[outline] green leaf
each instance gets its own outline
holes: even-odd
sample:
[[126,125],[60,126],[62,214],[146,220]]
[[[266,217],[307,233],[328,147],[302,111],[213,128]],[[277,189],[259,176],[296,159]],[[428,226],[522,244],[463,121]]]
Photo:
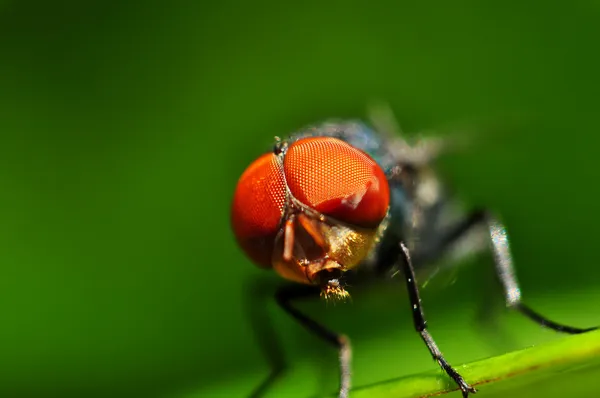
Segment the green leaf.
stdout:
[[[597,384],[581,381],[600,376],[600,330],[567,338],[456,367],[466,380],[487,397],[500,396],[570,396],[592,396],[597,393]],[[399,398],[435,396],[458,390],[456,386],[442,371],[427,371],[416,375],[404,377],[352,390],[352,398],[395,397]]]

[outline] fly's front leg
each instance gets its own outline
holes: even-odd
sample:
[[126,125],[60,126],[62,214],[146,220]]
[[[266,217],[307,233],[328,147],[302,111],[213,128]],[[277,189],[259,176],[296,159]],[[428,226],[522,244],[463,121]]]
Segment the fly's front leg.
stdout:
[[351,373],[350,369],[351,359],[351,348],[349,340],[346,336],[333,332],[295,308],[291,303],[293,300],[311,297],[318,297],[321,290],[312,286],[300,285],[285,285],[277,291],[276,296],[277,303],[289,314],[310,331],[337,348],[339,353],[340,379],[339,398],[347,398],[349,393],[351,381]]
[[263,398],[273,385],[277,379],[281,377],[287,367],[283,353],[283,348],[277,332],[267,311],[267,303],[272,302],[275,289],[274,285],[262,279],[252,280],[246,285],[245,294],[243,305],[257,345],[264,356],[269,365],[270,371],[269,375],[248,395],[248,398]]
[[400,256],[399,261],[405,277],[410,300],[415,328],[420,335],[427,346],[433,358],[439,365],[456,383],[459,387],[464,398],[467,398],[469,393],[476,393],[476,390],[466,382],[463,378],[445,359],[427,328],[426,322],[421,303],[421,300],[415,276],[414,268],[411,260],[409,250],[402,241],[399,246],[400,248]]

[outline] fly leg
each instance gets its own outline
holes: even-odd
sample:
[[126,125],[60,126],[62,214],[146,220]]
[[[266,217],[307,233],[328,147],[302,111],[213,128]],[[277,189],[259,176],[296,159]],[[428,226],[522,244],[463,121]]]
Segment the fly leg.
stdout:
[[291,302],[297,299],[319,296],[320,289],[313,286],[299,285],[286,285],[278,290],[275,297],[278,304],[290,315],[294,318],[307,329],[338,349],[339,353],[340,379],[339,398],[347,398],[350,390],[351,375],[350,371],[351,355],[351,348],[349,340],[346,336],[333,332],[309,317],[294,307]]
[[446,361],[442,353],[437,346],[433,338],[427,329],[426,321],[422,307],[420,295],[415,277],[415,273],[408,249],[402,241],[399,246],[400,248],[400,255],[399,262],[406,280],[407,288],[409,295],[415,329],[421,336],[434,359],[439,365],[456,383],[459,387],[464,398],[468,397],[469,393],[476,393],[477,391],[465,381],[461,375]]
[[499,222],[485,213],[482,213],[482,219],[487,223],[496,267],[496,272],[503,288],[507,306],[517,310],[527,317],[540,325],[554,330],[560,332],[571,334],[579,334],[597,329],[597,327],[587,328],[579,328],[557,323],[536,312],[521,302],[521,294],[510,252],[509,242],[505,227]]
[[447,230],[440,239],[428,253],[419,253],[419,261],[429,261],[443,253],[461,238],[475,228],[484,226],[489,237],[490,245],[493,254],[496,274],[502,287],[507,307],[514,309],[540,325],[561,332],[571,334],[579,334],[597,329],[597,327],[585,328],[579,328],[557,323],[536,312],[522,302],[521,297],[521,290],[519,286],[511,255],[508,236],[505,227],[488,212],[479,210],[474,212]]
[[262,398],[280,376],[286,371],[286,365],[283,354],[283,348],[278,335],[266,310],[267,303],[273,301],[273,291],[275,291],[275,285],[269,282],[258,279],[259,280],[252,280],[246,285],[245,296],[243,301],[244,309],[258,346],[268,363],[270,370],[269,375],[250,393],[249,398]]

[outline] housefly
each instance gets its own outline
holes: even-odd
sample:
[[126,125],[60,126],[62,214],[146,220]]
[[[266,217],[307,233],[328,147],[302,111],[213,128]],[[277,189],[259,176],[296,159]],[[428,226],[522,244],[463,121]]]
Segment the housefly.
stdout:
[[483,241],[493,254],[495,270],[504,293],[506,305],[539,324],[557,331],[572,334],[587,332],[596,328],[582,329],[553,322],[524,304],[512,260],[506,228],[492,213],[482,208],[448,221],[452,201],[433,170],[432,162],[443,147],[436,141],[421,140],[414,146],[400,135],[394,134],[389,113],[380,112],[372,127],[360,121],[330,121],[304,128],[285,139],[276,139],[273,150],[258,157],[243,173],[236,188],[231,209],[232,228],[242,250],[257,266],[273,270],[291,283],[280,288],[274,296],[280,307],[306,328],[339,350],[340,383],[339,398],[347,397],[350,390],[351,347],[348,337],[331,330],[312,319],[292,304],[297,299],[318,295],[327,300],[343,301],[349,297],[348,282],[357,283],[357,271],[382,277],[397,273],[402,275],[406,284],[415,328],[435,361],[456,384],[465,398],[476,391],[445,358],[428,330],[416,278],[415,271],[457,249],[459,243],[472,242],[473,249]]

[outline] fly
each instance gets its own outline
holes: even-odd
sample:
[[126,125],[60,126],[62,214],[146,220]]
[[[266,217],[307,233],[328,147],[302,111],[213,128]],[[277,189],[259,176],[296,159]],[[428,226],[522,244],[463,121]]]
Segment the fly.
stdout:
[[350,370],[351,348],[348,337],[330,330],[293,306],[294,300],[319,295],[327,300],[345,301],[349,296],[346,286],[360,282],[356,277],[357,268],[379,278],[401,273],[407,286],[414,326],[435,361],[456,384],[465,398],[476,391],[447,361],[428,330],[416,278],[415,271],[453,251],[466,242],[472,250],[490,247],[493,255],[496,273],[503,289],[506,305],[539,324],[559,332],[574,334],[590,331],[597,328],[578,328],[554,322],[524,304],[512,260],[506,228],[490,211],[480,209],[450,221],[448,217],[451,201],[432,168],[432,161],[442,148],[437,141],[423,141],[413,147],[399,135],[392,133],[390,113],[383,112],[374,120],[377,130],[360,121],[331,121],[303,129],[284,140],[277,139],[272,151],[262,155],[247,168],[240,178],[234,195],[231,213],[232,225],[238,243],[249,258],[260,267],[274,270],[283,278],[292,282],[276,291],[275,298],[280,307],[306,328],[339,350],[340,381],[339,398],[348,398],[351,384]]

